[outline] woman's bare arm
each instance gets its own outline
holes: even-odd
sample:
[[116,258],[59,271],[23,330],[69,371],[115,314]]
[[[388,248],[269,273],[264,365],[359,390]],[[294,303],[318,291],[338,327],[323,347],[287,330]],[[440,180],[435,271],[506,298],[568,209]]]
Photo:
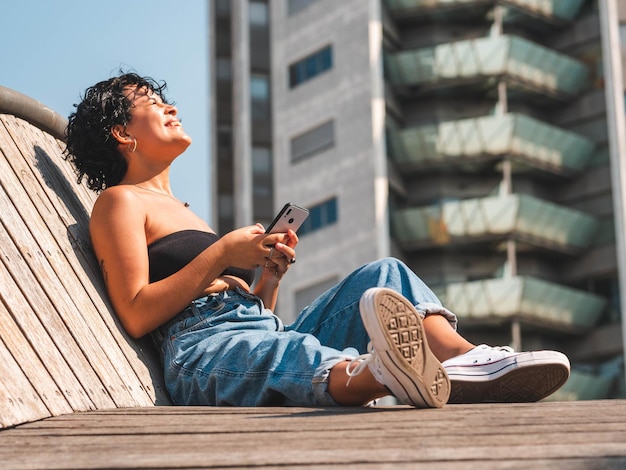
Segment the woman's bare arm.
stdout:
[[256,225],[231,232],[209,247],[182,269],[169,277],[154,283],[149,283],[149,266],[147,249],[146,226],[148,222],[148,206],[137,203],[137,198],[129,191],[112,188],[99,196],[92,212],[90,230],[92,241],[106,284],[108,293],[118,316],[127,332],[134,337],[141,337],[172,318],[193,300],[201,296],[213,285],[220,274],[229,266],[251,269],[263,264],[269,251],[268,245],[277,241],[279,237],[267,235]]

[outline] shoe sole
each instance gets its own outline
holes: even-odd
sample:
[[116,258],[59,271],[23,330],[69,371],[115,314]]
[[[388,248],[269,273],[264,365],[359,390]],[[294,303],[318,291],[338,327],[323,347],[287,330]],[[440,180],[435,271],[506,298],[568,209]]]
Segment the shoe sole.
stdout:
[[441,364],[429,349],[421,317],[413,305],[401,295],[387,288],[371,288],[364,293],[360,301],[360,310],[362,319],[378,357],[389,373],[385,384],[394,396],[403,403],[421,408],[432,407],[439,408],[447,403],[450,392],[450,382],[445,370]]
[[487,366],[475,367],[473,371],[471,366],[453,366],[446,369],[451,381],[451,391],[449,403],[518,403],[535,402],[547,397],[563,386],[569,377],[570,371],[569,361],[565,355],[551,351],[538,351],[518,354],[495,362]]

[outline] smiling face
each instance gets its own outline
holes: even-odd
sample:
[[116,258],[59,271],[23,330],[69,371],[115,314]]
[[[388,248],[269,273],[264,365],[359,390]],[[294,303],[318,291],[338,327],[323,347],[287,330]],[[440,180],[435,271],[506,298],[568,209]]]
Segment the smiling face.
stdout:
[[158,94],[146,87],[129,86],[125,90],[125,94],[132,104],[130,112],[132,117],[124,129],[125,135],[137,141],[136,152],[156,158],[165,157],[169,158],[178,156],[191,144],[192,140],[186,133],[177,116],[178,112],[175,106],[165,103]]

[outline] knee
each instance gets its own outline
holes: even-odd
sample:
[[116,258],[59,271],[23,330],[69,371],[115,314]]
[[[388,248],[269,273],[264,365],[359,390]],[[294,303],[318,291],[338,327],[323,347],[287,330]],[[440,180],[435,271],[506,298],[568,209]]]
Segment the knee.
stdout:
[[379,279],[385,285],[390,282],[396,281],[397,282],[415,276],[415,275],[405,263],[398,259],[393,257],[385,257],[378,260],[371,262],[365,266],[365,271]]
[[403,261],[393,257],[385,257],[371,263],[370,264],[371,266],[380,271],[389,272],[406,272],[411,270]]

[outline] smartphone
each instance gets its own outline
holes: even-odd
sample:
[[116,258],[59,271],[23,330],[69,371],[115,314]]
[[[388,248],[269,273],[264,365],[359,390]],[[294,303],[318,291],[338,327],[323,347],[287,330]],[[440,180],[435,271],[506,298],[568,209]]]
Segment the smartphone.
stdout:
[[297,231],[302,224],[307,218],[309,214],[309,210],[291,203],[286,203],[268,227],[265,233],[285,233],[289,229]]

